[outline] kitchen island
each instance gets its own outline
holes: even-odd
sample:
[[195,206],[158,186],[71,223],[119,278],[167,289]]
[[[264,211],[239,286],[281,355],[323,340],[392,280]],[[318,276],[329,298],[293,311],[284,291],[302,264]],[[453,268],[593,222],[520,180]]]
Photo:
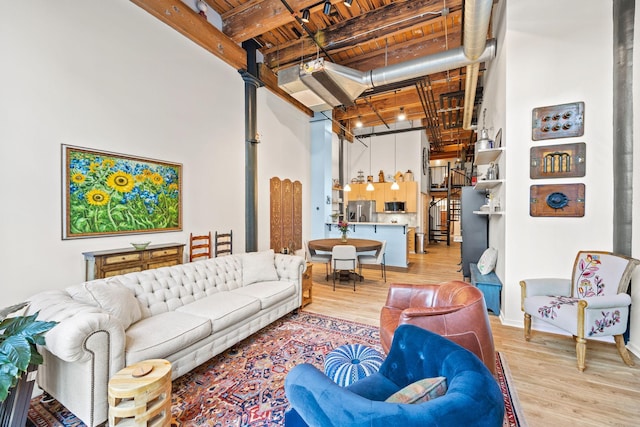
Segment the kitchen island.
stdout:
[[[385,261],[386,266],[408,268],[407,240],[408,224],[389,223],[359,222],[349,223],[348,238],[368,239],[380,241],[386,240]],[[337,226],[337,223],[325,223],[325,238],[341,238],[341,233]],[[371,254],[376,253],[373,250]]]

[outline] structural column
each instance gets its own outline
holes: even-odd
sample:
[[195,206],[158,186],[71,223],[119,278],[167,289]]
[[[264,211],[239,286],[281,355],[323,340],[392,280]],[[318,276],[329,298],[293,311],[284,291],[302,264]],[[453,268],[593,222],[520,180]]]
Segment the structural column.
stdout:
[[257,46],[253,39],[242,43],[243,48],[247,51],[247,70],[239,70],[245,83],[245,252],[253,252],[257,251],[258,228],[257,220],[258,216],[257,209],[258,204],[257,195],[257,146],[258,142],[257,133],[257,88],[261,86],[258,76],[256,57]]

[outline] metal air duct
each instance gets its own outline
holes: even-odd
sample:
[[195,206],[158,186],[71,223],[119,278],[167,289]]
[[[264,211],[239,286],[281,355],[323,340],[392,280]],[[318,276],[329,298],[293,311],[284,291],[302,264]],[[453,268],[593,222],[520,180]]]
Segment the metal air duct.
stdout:
[[486,39],[490,20],[493,0],[465,0],[464,17],[463,42],[464,55],[473,63],[466,66],[465,90],[465,94],[463,120],[463,129],[471,129],[471,124],[473,113],[477,84],[479,73],[479,63],[477,60],[485,49]]
[[[379,86],[396,83],[462,67],[467,66],[467,94],[469,101],[465,98],[465,117],[469,109],[469,124],[471,119],[479,68],[479,63],[489,61],[495,57],[496,49],[496,40],[487,41],[486,36],[491,15],[492,0],[465,0],[464,46],[462,47],[365,72],[325,61],[321,58],[299,65],[281,70],[278,74],[278,85],[294,97],[314,111],[323,111],[342,105],[348,106],[353,105],[353,101],[366,90]],[[469,85],[473,85],[473,89],[469,95]]]

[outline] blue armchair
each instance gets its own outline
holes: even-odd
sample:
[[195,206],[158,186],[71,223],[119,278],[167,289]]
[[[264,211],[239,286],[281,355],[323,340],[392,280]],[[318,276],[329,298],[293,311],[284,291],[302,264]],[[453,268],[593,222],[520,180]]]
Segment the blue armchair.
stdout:
[[[389,354],[378,372],[358,381],[347,387],[342,387],[336,384],[319,370],[310,364],[301,364],[291,370],[285,380],[285,391],[292,408],[286,413],[285,426],[352,427],[387,427],[393,425],[408,427],[431,425],[457,427],[461,426],[496,427],[502,426],[504,415],[504,400],[497,382],[477,356],[444,337],[412,325],[401,325],[396,330]],[[388,403],[384,400],[406,386],[419,380],[439,376],[447,377],[447,391],[445,395],[423,403],[412,404]]]

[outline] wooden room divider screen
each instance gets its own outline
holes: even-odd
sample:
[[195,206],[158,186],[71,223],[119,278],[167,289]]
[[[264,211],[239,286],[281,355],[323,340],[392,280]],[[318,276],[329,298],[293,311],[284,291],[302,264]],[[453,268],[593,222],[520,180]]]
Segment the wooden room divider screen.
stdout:
[[293,252],[302,248],[302,186],[300,182],[287,179],[282,180],[276,176],[270,179],[270,248],[277,252]]

